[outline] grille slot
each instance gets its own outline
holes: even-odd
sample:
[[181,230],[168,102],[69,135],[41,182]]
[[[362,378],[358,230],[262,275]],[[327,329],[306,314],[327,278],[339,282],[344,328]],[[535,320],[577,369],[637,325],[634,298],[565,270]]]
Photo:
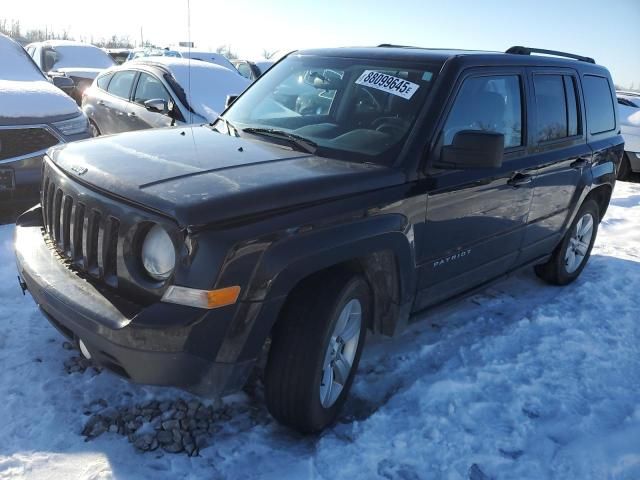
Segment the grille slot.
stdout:
[[86,204],[79,201],[72,193],[63,190],[64,186],[57,186],[49,176],[44,176],[42,189],[43,217],[46,233],[57,252],[78,270],[88,273],[92,277],[103,280],[112,287],[117,287],[117,252],[120,224],[119,219],[109,215],[105,215],[101,210],[94,208],[88,208]]
[[20,157],[45,150],[50,147],[56,145],[61,142],[46,128],[39,128],[33,127],[31,128],[0,128],[0,142],[2,145],[2,150],[0,150],[0,160],[4,160],[16,157]]

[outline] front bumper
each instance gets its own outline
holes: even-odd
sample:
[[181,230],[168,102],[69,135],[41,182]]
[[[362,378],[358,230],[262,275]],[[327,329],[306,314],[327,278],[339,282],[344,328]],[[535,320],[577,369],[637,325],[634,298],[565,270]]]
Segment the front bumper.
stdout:
[[248,311],[241,305],[209,310],[159,302],[146,306],[134,304],[104,289],[70,269],[60,260],[56,252],[45,241],[41,226],[37,224],[39,209],[34,209],[19,219],[15,234],[16,258],[20,278],[49,321],[63,334],[74,341],[81,339],[88,349],[93,361],[119,375],[137,383],[178,387],[203,396],[215,397],[236,391],[243,386],[257,358],[243,358],[238,355],[233,362],[219,362],[219,358],[234,358],[220,353],[232,351],[235,339],[233,318]]

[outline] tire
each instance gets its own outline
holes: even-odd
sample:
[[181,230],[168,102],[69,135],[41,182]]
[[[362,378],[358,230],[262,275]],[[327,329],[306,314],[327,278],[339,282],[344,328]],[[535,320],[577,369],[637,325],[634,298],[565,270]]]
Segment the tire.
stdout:
[[630,164],[630,161],[626,152],[624,151],[623,156],[618,172],[617,179],[622,181],[627,180],[630,176],[632,172]]
[[[318,432],[334,422],[348,395],[359,361],[371,316],[371,294],[368,284],[361,275],[339,270],[333,270],[306,281],[293,292],[274,328],[271,346],[264,374],[265,396],[267,407],[272,416],[281,423],[302,433]],[[349,332],[343,331],[346,340],[341,340],[340,334],[336,337],[337,329],[343,324],[351,327]],[[332,362],[345,366],[344,359],[352,358],[350,369],[334,367]],[[357,304],[360,308],[359,331],[354,331],[358,309]],[[340,352],[338,356],[333,355],[334,350]]]
[[[600,219],[599,208],[595,200],[587,200],[581,207],[561,243],[557,246],[549,260],[545,263],[534,267],[536,275],[548,283],[556,285],[566,285],[574,281],[580,274],[587,263],[596,238]],[[591,230],[590,237],[587,244],[585,236],[586,229],[589,215],[591,220]],[[578,235],[578,226],[582,231],[582,235]],[[572,258],[579,262],[572,262]],[[572,256],[570,251],[574,252]]]
[[94,138],[99,136],[102,134],[101,133],[96,124],[91,120],[89,120],[90,127],[91,133]]

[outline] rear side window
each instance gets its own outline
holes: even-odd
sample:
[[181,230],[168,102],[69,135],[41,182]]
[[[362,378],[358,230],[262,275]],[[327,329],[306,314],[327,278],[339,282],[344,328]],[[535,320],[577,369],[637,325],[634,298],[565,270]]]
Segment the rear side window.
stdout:
[[109,83],[107,89],[107,91],[111,94],[124,99],[129,99],[133,81],[137,72],[133,71],[121,71],[114,73],[113,77]]
[[607,78],[590,75],[585,75],[583,78],[583,87],[585,99],[588,127],[591,134],[603,133],[615,129],[615,117],[613,101],[609,84]]
[[579,126],[577,100],[574,80],[572,76],[544,74],[542,75],[534,75],[534,84],[537,119],[537,141],[542,142],[560,139],[577,135],[580,133]]
[[522,146],[522,117],[520,77],[516,75],[504,75],[502,76],[487,76],[466,78],[457,96],[444,128],[444,145],[451,145],[455,134],[463,130],[477,130],[495,132],[504,134],[505,148]]
[[96,82],[99,89],[106,90],[109,83],[113,75],[112,73],[108,73],[110,74],[106,74],[99,77],[98,78]]

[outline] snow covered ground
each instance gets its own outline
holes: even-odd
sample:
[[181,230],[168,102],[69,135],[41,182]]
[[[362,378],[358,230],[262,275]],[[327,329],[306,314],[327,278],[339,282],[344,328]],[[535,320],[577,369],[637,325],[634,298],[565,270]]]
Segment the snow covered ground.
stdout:
[[89,479],[265,478],[270,479],[531,479],[640,479],[640,199],[640,184],[618,183],[589,264],[578,281],[565,289],[544,285],[530,272],[522,273],[452,307],[423,319],[398,339],[370,339],[342,421],[319,437],[300,437],[273,423],[261,404],[259,387],[251,398],[243,393],[226,399],[223,408],[230,414],[197,457],[156,451],[139,454],[124,436],[108,432],[86,443],[81,433],[88,418],[83,412],[99,398],[111,406],[131,406],[149,401],[191,397],[176,390],[135,386],[104,372],[65,373],[64,363],[76,354],[62,348],[63,340],[38,311],[29,296],[23,297],[18,289],[12,251],[12,226],[0,228],[0,478]]

